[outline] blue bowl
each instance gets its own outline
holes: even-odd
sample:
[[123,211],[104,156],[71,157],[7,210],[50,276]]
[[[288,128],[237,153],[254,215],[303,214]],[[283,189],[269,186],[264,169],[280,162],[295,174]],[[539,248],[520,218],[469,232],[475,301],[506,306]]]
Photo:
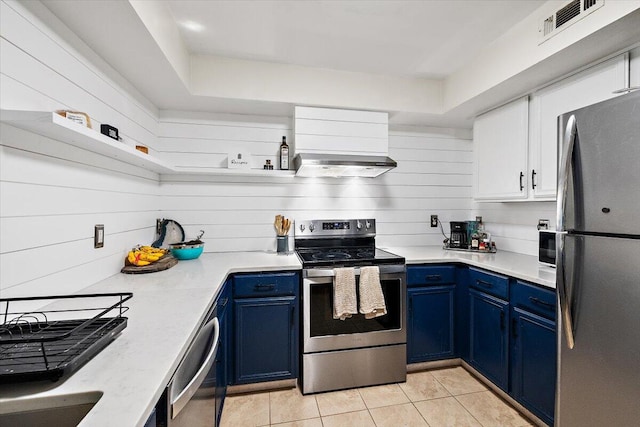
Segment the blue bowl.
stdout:
[[172,255],[179,260],[186,260],[195,259],[199,257],[202,253],[204,248],[204,243],[196,245],[179,245],[181,244],[171,245],[170,247]]

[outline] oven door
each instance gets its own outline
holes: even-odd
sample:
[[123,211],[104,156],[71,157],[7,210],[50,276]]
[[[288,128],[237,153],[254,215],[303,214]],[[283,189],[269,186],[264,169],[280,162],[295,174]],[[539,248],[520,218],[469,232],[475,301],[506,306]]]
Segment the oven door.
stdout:
[[[344,320],[333,319],[333,285],[334,271],[330,268],[304,269],[303,290],[303,352],[308,353],[406,343],[406,330],[405,326],[406,312],[405,302],[406,298],[406,270],[404,265],[385,265],[380,267],[380,280],[388,314],[371,319],[365,319],[364,315],[358,314]],[[359,280],[359,269],[356,267],[356,280]]]

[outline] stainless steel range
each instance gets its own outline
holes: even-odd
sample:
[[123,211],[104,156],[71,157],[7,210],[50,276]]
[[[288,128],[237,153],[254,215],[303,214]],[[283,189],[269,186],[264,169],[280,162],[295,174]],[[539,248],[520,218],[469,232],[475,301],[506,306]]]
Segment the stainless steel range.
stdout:
[[[375,247],[376,224],[374,219],[350,220],[316,220],[297,222],[295,230],[295,249],[303,265],[303,329],[302,390],[304,394],[379,384],[406,381],[406,271],[404,258]],[[352,267],[359,283],[360,269],[365,266],[378,266],[380,282],[387,313],[369,320],[362,314],[355,314],[343,320],[334,319],[334,268]]]

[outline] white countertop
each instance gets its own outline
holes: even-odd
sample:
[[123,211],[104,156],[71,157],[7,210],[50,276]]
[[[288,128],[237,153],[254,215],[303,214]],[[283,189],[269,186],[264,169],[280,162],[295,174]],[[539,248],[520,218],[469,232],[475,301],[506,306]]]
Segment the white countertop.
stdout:
[[488,253],[479,253],[445,250],[440,246],[421,246],[419,247],[390,247],[382,249],[405,257],[407,264],[441,263],[450,263],[455,262],[486,269],[554,289],[556,285],[556,269],[539,264],[537,257],[510,252],[500,251],[494,254]]
[[[61,395],[99,391],[103,393],[100,400],[82,421],[81,426],[142,426],[161,395],[204,317],[228,275],[237,272],[300,270],[301,266],[296,254],[280,255],[270,252],[234,252],[230,253],[208,253],[195,260],[179,262],[175,267],[162,272],[138,275],[117,274],[85,289],[80,293],[115,292],[133,292],[134,296],[127,304],[130,308],[126,315],[129,319],[126,329],[101,352],[62,383],[33,383],[0,386],[0,404],[4,411],[24,407],[26,399],[49,398]],[[481,254],[446,251],[440,247],[427,246],[423,247],[393,247],[384,249],[405,257],[408,264],[437,263],[462,263],[483,268],[546,286],[555,289],[555,269],[540,266],[535,257],[506,252],[494,254]]]
[[229,273],[248,271],[265,271],[298,270],[301,266],[296,254],[282,255],[264,252],[205,254],[196,260],[182,261],[169,270],[150,274],[134,275],[117,274],[85,289],[81,293],[114,292],[133,292],[133,298],[126,303],[130,308],[126,315],[128,319],[128,325],[118,337],[92,359],[62,383],[32,383],[0,386],[0,406],[7,412],[13,406],[17,408],[24,407],[24,400],[14,401],[18,396],[26,399],[51,397],[60,395],[98,391],[103,393],[102,397],[82,421],[80,426],[126,426],[143,425],[171,377],[190,342]]

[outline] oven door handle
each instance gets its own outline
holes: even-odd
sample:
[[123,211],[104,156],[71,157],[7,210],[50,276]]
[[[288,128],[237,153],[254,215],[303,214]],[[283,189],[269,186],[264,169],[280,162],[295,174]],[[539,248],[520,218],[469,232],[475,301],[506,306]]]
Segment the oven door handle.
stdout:
[[[334,269],[330,268],[312,268],[303,270],[304,276],[308,278],[330,277],[334,277],[335,273]],[[380,274],[403,273],[405,272],[406,268],[404,264],[400,264],[398,265],[379,265]],[[360,268],[354,266],[354,272],[356,276],[360,276]]]

